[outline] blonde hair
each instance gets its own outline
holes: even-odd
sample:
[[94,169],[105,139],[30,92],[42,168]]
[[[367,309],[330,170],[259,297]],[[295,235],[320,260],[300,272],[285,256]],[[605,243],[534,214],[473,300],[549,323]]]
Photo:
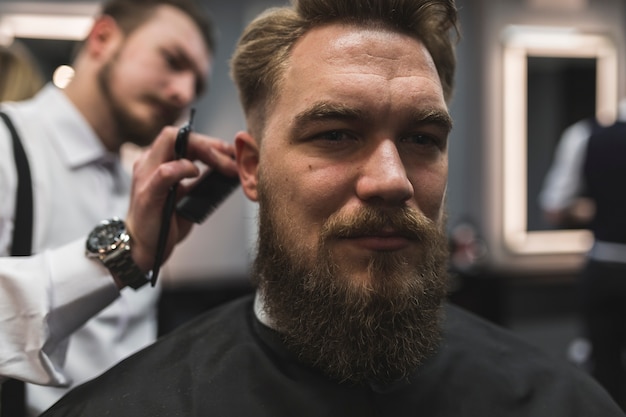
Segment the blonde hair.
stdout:
[[292,0],[292,6],[269,9],[249,24],[241,36],[231,61],[231,75],[238,88],[241,102],[251,130],[258,133],[262,130],[266,111],[276,97],[284,70],[288,63],[293,45],[312,28],[336,22],[368,27],[382,27],[411,36],[421,41],[430,52],[439,75],[445,99],[449,101],[453,93],[455,65],[454,34],[459,35],[456,7],[453,0]]
[[0,102],[7,101],[18,101],[30,98],[38,92],[44,84],[44,79],[36,62],[30,54],[24,47],[14,41],[10,46],[0,45]]

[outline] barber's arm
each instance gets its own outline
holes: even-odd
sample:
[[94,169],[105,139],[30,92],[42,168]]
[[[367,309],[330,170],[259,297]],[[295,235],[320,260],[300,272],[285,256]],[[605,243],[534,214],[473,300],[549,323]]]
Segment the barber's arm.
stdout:
[[27,257],[0,257],[0,382],[9,377],[44,385],[61,386],[70,382],[63,369],[67,347],[67,338],[87,321],[118,298],[119,292],[110,279],[110,274],[101,266],[84,258],[84,237],[64,246]]
[[[85,256],[85,237],[65,245],[30,257],[16,257],[0,256],[0,367],[0,382],[10,377],[44,385],[63,385],[69,382],[63,371],[68,336],[116,299],[123,284],[112,280],[110,272],[102,264]],[[126,220],[133,240],[132,253],[143,275],[152,268],[161,220],[162,207],[170,187],[183,178],[192,178],[198,174],[198,168],[188,160],[174,161],[173,146],[176,134],[176,128],[166,128],[154,144],[136,163],[130,209]],[[191,133],[188,150],[189,159],[200,161],[228,175],[236,175],[236,168],[231,159],[234,147],[219,140]],[[174,215],[165,254],[170,254],[174,246],[192,229],[189,222]],[[0,192],[6,184],[1,180],[9,177],[11,165],[9,161],[0,165]],[[0,213],[0,236],[6,235],[2,219],[10,218],[9,210],[13,205],[0,202],[0,212],[5,205],[7,214]],[[7,253],[8,240],[0,238],[0,253]],[[188,187],[182,186],[178,190],[181,196],[187,192]],[[9,152],[0,155],[0,163],[10,156]],[[11,196],[10,189],[5,188],[3,195]]]

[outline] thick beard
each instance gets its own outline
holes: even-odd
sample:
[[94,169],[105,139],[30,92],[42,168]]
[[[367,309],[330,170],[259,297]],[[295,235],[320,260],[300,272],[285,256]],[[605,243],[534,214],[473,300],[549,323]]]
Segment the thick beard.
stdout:
[[[97,78],[99,87],[108,104],[117,128],[118,136],[123,142],[130,142],[141,147],[148,146],[153,142],[164,126],[174,124],[179,116],[179,112],[171,111],[169,116],[153,123],[147,123],[134,116],[126,107],[123,102],[116,97],[111,86],[113,82],[114,73],[114,69],[120,54],[119,50],[100,70]],[[158,98],[146,94],[143,99],[147,101],[158,102]]]
[[[387,384],[408,377],[436,348],[440,338],[441,306],[446,293],[447,279],[446,269],[448,252],[443,225],[436,225],[413,209],[398,209],[391,213],[387,210],[368,208],[350,218],[332,217],[327,221],[319,241],[317,253],[307,257],[306,249],[298,247],[300,240],[293,231],[298,229],[284,212],[281,216],[279,205],[272,204],[261,186],[260,193],[260,225],[258,251],[254,266],[254,275],[265,301],[265,308],[273,325],[282,335],[289,349],[303,361],[319,369],[332,378],[344,382]],[[392,225],[420,243],[419,249],[409,257],[387,252],[372,257],[368,267],[369,280],[365,283],[356,283],[338,267],[328,246],[328,239],[379,230],[386,225]]]

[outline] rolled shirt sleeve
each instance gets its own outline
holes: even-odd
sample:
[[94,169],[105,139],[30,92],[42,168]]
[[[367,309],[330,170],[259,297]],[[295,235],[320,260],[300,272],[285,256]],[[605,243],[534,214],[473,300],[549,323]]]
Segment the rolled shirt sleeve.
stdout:
[[38,255],[27,257],[0,257],[0,291],[4,300],[0,305],[0,377],[13,377],[38,384],[60,386],[66,385],[71,382],[63,372],[68,336],[99,312],[110,304],[120,295],[107,270],[97,262],[86,258],[84,254],[84,240],[79,240],[53,250],[47,250]]

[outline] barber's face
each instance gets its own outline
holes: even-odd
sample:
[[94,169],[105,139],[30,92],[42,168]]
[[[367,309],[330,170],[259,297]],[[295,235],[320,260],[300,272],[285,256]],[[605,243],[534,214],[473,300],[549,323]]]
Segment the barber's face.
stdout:
[[[383,213],[394,213],[406,209],[413,210],[436,227],[441,226],[447,177],[447,138],[450,126],[440,81],[429,53],[421,43],[409,37],[384,31],[366,31],[344,26],[332,25],[308,33],[295,47],[275,107],[270,110],[260,148],[258,182],[271,199],[272,215],[285,241],[285,248],[298,251],[298,257],[313,264],[324,228],[331,221],[348,222],[366,208],[374,208]],[[368,266],[372,257],[393,255],[405,257],[408,268],[417,268],[426,254],[419,238],[398,224],[390,224],[371,230],[346,231],[330,230],[325,238],[333,260],[352,286],[371,285]],[[248,194],[254,199],[259,198],[256,188]]]
[[190,17],[173,7],[164,5],[159,7],[152,17],[129,35],[100,71],[99,82],[102,90],[110,105],[123,140],[133,142],[141,146],[150,144],[163,126],[175,123],[181,114],[204,89],[210,69],[210,56],[201,34]]

